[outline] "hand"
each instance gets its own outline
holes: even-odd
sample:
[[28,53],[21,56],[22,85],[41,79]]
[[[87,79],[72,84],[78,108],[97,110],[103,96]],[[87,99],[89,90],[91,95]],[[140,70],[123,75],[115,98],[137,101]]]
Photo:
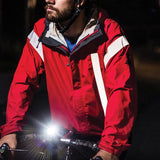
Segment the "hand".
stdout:
[[119,160],[119,158],[115,155],[106,151],[102,150],[100,150],[93,158],[93,159],[98,156],[99,156],[104,160]]
[[[7,143],[11,149],[15,149],[17,145],[17,141],[16,134],[14,133],[6,135],[0,139],[0,147],[3,143]],[[11,152],[13,158],[14,155],[14,152]],[[0,156],[1,158],[1,154]]]

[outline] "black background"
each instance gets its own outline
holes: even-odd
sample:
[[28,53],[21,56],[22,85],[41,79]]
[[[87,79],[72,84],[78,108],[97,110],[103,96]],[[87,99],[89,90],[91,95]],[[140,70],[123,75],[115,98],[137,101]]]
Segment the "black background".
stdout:
[[[160,117],[160,105],[159,101],[160,93],[160,45],[160,7],[157,0],[114,0],[110,1],[106,0],[107,1],[99,1],[103,7],[103,8],[107,10],[111,17],[121,24],[124,30],[133,50],[135,62],[135,67],[137,76],[138,92],[138,115],[134,125],[131,138],[132,144],[128,152],[127,160],[145,160],[160,159]],[[45,3],[44,0],[38,0],[35,9],[31,9],[27,10],[26,8],[27,0],[9,1],[2,0],[1,10],[0,43],[0,126],[5,122],[5,111],[7,100],[7,96],[12,77],[20,57],[23,46],[25,43],[26,37],[32,29],[34,23],[40,18],[44,16],[44,7]],[[40,121],[45,121],[50,115],[45,83],[45,75],[43,75],[42,81],[40,89],[37,93],[28,113],[29,123],[33,125],[36,123],[35,120]],[[29,11],[30,15],[26,15]],[[37,105],[39,109],[37,111]]]

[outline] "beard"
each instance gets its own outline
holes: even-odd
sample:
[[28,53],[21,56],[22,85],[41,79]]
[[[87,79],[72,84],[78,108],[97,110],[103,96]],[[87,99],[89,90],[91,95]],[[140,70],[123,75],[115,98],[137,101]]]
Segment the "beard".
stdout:
[[[46,19],[52,22],[58,23],[62,23],[70,19],[75,12],[76,10],[75,3],[72,4],[69,8],[65,9],[62,11],[61,11],[54,7],[50,4],[49,3],[45,6],[46,14]],[[49,8],[53,11],[47,11],[47,8]],[[54,11],[54,15],[53,13]]]

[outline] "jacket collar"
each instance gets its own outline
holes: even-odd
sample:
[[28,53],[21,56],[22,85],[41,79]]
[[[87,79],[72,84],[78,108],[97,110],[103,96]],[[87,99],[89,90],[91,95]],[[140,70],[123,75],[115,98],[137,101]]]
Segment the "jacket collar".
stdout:
[[[102,34],[102,32],[100,28],[99,21],[98,15],[98,11],[99,10],[95,9],[90,19],[87,24],[82,33],[79,37],[76,44],[76,50],[80,47],[84,46],[85,45],[89,42],[96,38],[101,36]],[[54,47],[58,47],[58,48],[63,45],[63,46],[67,48],[67,44],[64,38],[64,37],[59,31],[56,27],[56,24],[52,22],[50,22],[49,25],[49,29],[44,37],[43,36],[42,43],[48,46]],[[85,40],[85,42],[83,45],[83,40]],[[99,15],[100,17],[100,14]],[[63,49],[64,51],[64,48]]]

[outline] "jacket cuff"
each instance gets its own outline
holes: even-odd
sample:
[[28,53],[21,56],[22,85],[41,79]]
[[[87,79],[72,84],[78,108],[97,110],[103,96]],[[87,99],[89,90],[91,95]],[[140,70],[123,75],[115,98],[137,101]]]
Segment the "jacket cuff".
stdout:
[[0,133],[2,138],[4,136],[11,133],[16,132],[22,131],[22,127],[20,125],[16,124],[12,125],[14,124],[5,124],[0,127]]
[[124,144],[110,143],[105,141],[103,137],[99,143],[98,147],[101,149],[113,154],[119,157],[123,151],[127,150],[130,146],[130,144]]

